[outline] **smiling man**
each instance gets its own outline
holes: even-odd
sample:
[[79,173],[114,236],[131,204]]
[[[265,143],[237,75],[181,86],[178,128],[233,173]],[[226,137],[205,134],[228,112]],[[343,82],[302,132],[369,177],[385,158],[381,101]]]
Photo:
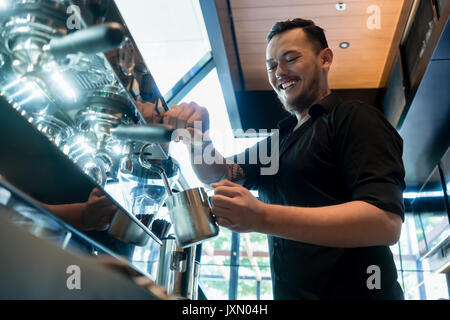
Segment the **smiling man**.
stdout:
[[[260,232],[268,235],[274,299],[403,299],[403,293],[397,281],[396,267],[389,247],[398,241],[404,216],[403,191],[405,187],[401,137],[376,108],[358,101],[343,101],[329,90],[328,73],[333,61],[333,52],[328,46],[323,30],[309,20],[295,19],[275,23],[267,37],[266,63],[269,82],[291,116],[279,122],[280,150],[271,150],[279,155],[279,171],[274,175],[261,175],[261,164],[218,163],[210,165],[193,165],[198,176],[204,183],[211,184],[215,191],[212,210],[219,224],[238,232]],[[192,127],[194,121],[209,122],[208,114],[205,108],[192,103],[172,107],[163,117],[165,123],[176,123],[180,127]],[[248,189],[258,189],[260,199],[255,198]],[[255,151],[248,148],[246,155]],[[257,148],[266,140],[252,147]]]

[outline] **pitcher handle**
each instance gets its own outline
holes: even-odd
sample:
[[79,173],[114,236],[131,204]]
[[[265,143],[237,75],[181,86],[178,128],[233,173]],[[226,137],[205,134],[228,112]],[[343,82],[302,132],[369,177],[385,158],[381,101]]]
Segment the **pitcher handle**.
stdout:
[[200,194],[202,199],[203,204],[207,206],[210,216],[215,223],[216,224],[217,222],[216,217],[212,211],[212,206],[209,200],[209,198],[205,190],[201,186],[200,190]]

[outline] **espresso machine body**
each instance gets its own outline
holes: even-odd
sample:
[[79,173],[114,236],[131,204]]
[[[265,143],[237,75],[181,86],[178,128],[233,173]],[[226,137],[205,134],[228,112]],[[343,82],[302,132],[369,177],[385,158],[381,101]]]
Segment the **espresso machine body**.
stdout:
[[[151,239],[159,243],[159,239],[126,206],[133,194],[111,192],[112,188],[120,189],[120,164],[124,158],[137,157],[144,141],[122,133],[132,126],[145,126],[145,121],[135,105],[135,100],[142,100],[161,105],[166,110],[166,105],[116,6],[114,1],[12,0],[6,2],[7,6],[0,16],[0,93],[5,103],[16,112],[15,116],[1,118],[5,123],[2,136],[6,139],[18,125],[5,125],[15,119],[28,122],[35,130],[28,130],[30,135],[43,135],[51,142],[48,148],[62,159],[61,152],[77,167],[53,173],[54,179],[41,184],[41,175],[33,173],[53,166],[52,160],[44,155],[32,159],[35,163],[16,168],[27,156],[29,145],[16,145],[11,152],[3,147],[3,152],[11,153],[0,161],[0,174],[29,194],[41,201],[54,204],[82,201],[93,187],[100,188],[119,208],[110,230],[112,235],[125,242],[141,246]],[[169,158],[159,142],[168,142],[171,132],[167,127],[149,132],[147,127],[147,137],[146,160],[163,161]],[[85,191],[73,190],[64,178],[79,174],[88,178],[77,178],[85,184]],[[53,184],[47,190],[66,189],[64,194],[53,193],[42,189],[43,184]],[[141,180],[133,187],[141,187],[145,181]],[[112,132],[121,127],[120,135]]]
[[[115,254],[127,257],[131,262],[133,255],[141,259],[145,255],[145,263],[136,264],[146,273],[155,277],[162,235],[152,231],[152,217],[163,203],[165,196],[161,191],[161,178],[155,177],[131,176],[139,171],[137,159],[140,155],[142,147],[146,146],[143,158],[150,163],[161,164],[174,172],[170,178],[175,182],[179,173],[161,143],[170,141],[172,129],[166,126],[152,126],[147,124],[136,106],[136,101],[149,102],[168,109],[114,1],[16,0],[8,0],[0,12],[0,178],[40,203],[54,205],[86,202],[94,188],[99,189],[118,209],[107,231],[81,231],[90,239],[103,245]],[[135,197],[138,190],[140,198],[148,201],[138,210],[145,219],[141,220],[129,203],[137,202]],[[97,252],[96,244],[83,249],[89,254]],[[120,178],[128,173],[127,184]],[[162,224],[158,218],[157,228]],[[129,162],[134,168],[124,165]],[[171,223],[164,221],[165,227]]]
[[[170,218],[183,221],[183,216],[190,217],[189,224],[193,231],[188,234],[182,222],[175,228],[178,243],[167,249],[174,254],[169,263],[161,263],[172,275],[168,277],[173,295],[191,299],[195,298],[195,276],[199,273],[193,258],[196,244],[217,235],[218,228],[205,201],[206,195],[202,192],[202,202],[181,200],[183,191],[172,195],[171,190],[180,176],[179,167],[169,156],[163,144],[172,141],[174,127],[148,124],[136,106],[136,101],[149,102],[165,110],[168,108],[114,1],[108,0],[8,0],[5,7],[0,13],[0,178],[38,202],[54,205],[86,202],[91,192],[96,188],[102,191],[118,208],[108,230],[85,233],[115,253],[130,257],[141,250],[147,257],[149,250],[152,263],[145,268],[156,270],[161,245],[169,232],[171,225],[178,222],[153,219],[167,198],[169,209],[176,208]],[[199,214],[190,212],[187,203],[198,210]],[[159,168],[159,173],[141,165],[145,162],[151,168]],[[197,220],[202,222],[200,230],[196,226]],[[178,270],[182,264],[188,269]]]

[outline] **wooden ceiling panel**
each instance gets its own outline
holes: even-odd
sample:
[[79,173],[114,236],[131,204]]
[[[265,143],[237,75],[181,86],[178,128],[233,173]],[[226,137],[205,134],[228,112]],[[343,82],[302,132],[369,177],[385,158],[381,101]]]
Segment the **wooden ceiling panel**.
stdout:
[[[328,40],[328,46],[332,49],[335,54],[343,54],[350,55],[354,52],[359,54],[363,53],[368,54],[380,54],[381,52],[370,52],[367,50],[379,50],[383,48],[389,48],[389,44],[386,44],[386,39],[359,39],[356,41],[349,41],[350,47],[346,49],[339,48],[339,43],[346,40]],[[239,46],[240,56],[251,54],[258,55],[264,57],[266,56],[266,43],[263,42],[259,43],[243,43]],[[360,50],[365,51],[360,53]],[[382,54],[386,53],[384,50]]]
[[[310,4],[329,4],[334,5],[337,3],[343,1],[327,0],[230,0],[231,6],[234,8],[250,8],[254,7],[258,8],[265,7],[288,6],[293,6],[301,4],[303,5]],[[352,3],[364,1],[365,0],[348,0],[344,3]]]
[[[265,38],[273,23],[277,21],[300,17],[314,20],[316,24],[324,28],[330,48],[334,51],[335,57],[329,76],[331,89],[366,88],[378,88],[384,83],[382,79],[385,67],[391,53],[390,49],[395,35],[400,14],[407,14],[403,0],[346,0],[346,10],[337,12],[335,4],[339,1],[323,0],[230,0],[234,26],[240,62],[243,73],[246,90],[270,90],[271,88],[267,80],[265,65],[265,53],[266,45]],[[367,22],[373,12],[367,13],[368,7],[374,5],[380,7],[380,23],[381,29],[368,29]],[[350,43],[350,48],[344,50],[337,47],[342,40]]]
[[[383,39],[385,47],[389,42],[392,38],[394,32],[393,28],[385,30],[382,29],[378,30],[370,30],[366,28],[344,28],[340,29],[333,29],[325,30],[325,34],[328,41],[333,40],[345,41],[371,39]],[[236,36],[238,43],[246,44],[251,43],[261,43],[266,45],[266,39],[267,32],[246,32],[240,31]]]
[[281,6],[275,1],[276,6],[266,7],[260,7],[232,8],[233,16],[234,21],[245,20],[256,20],[273,19],[273,21],[291,19],[299,17],[313,17],[344,16],[363,15],[367,13],[367,8],[372,5],[378,5],[382,15],[389,14],[399,14],[403,0],[380,0],[376,1],[370,0],[366,1],[360,1],[352,3],[349,3],[344,11],[337,11],[335,4],[317,4],[316,2],[306,1],[307,3],[303,4],[304,1],[297,1],[298,5],[291,5]]
[[[359,29],[366,28],[367,14],[363,13],[359,15],[353,15],[351,20],[347,16],[339,15],[328,17],[306,17],[311,19],[318,25],[322,27],[327,31],[332,29],[359,28]],[[241,32],[261,32],[267,34],[271,28],[272,25],[279,20],[269,19],[263,20],[244,20],[234,21],[235,29]],[[395,17],[397,15],[392,15],[394,19],[390,18],[387,14],[386,17],[381,20],[382,27],[390,28],[394,29],[396,24]]]

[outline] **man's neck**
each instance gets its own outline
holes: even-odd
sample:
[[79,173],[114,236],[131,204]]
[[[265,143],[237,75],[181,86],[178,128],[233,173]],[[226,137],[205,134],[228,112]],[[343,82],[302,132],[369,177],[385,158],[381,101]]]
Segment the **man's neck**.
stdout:
[[318,96],[318,97],[313,103],[309,105],[309,107],[303,109],[302,111],[298,112],[295,113],[296,116],[298,121],[298,124],[295,129],[297,128],[309,118],[309,110],[311,107],[313,105],[320,101],[331,93],[331,91],[328,87],[322,94]]

